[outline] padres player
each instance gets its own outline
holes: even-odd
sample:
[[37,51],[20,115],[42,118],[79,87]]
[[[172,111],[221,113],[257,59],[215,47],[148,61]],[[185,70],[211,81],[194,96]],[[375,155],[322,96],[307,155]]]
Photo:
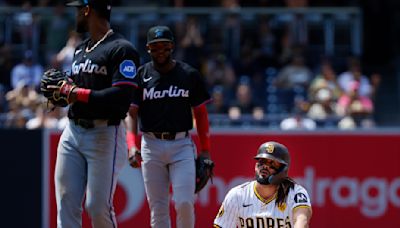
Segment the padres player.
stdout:
[[254,157],[257,161],[255,167],[255,172],[256,180],[235,187],[228,192],[214,221],[214,227],[221,228],[294,228],[300,228],[309,227],[309,222],[311,218],[312,212],[309,196],[306,190],[287,176],[290,163],[290,158],[288,150],[285,146],[279,143],[270,141],[263,144],[258,148],[258,154]]
[[88,32],[89,36],[85,41],[76,48],[72,65],[71,78],[78,87],[62,88],[71,91],[69,98],[70,106],[68,116],[70,120],[63,132],[59,144],[55,172],[55,182],[57,209],[57,227],[73,228],[81,227],[82,202],[86,193],[85,207],[91,219],[92,227],[111,228],[117,227],[113,205],[113,197],[116,186],[118,173],[126,162],[127,149],[125,128],[121,121],[125,118],[129,108],[135,84],[132,82],[136,75],[136,68],[139,64],[139,57],[137,51],[121,35],[114,33],[109,24],[111,9],[110,0],[77,0],[68,2],[67,6],[76,6],[76,30],[81,33]]
[[[196,148],[188,132],[193,126],[192,109],[195,117],[197,130],[200,141],[201,151],[200,155],[209,159],[209,133],[208,116],[205,104],[210,101],[210,96],[207,91],[205,83],[199,72],[187,64],[173,59],[172,54],[174,46],[173,34],[167,26],[156,26],[149,29],[147,36],[147,48],[152,60],[139,68],[136,80],[139,88],[135,92],[134,100],[129,111],[133,123],[132,133],[136,136],[137,128],[137,120],[140,119],[140,129],[143,133],[141,144],[142,170],[147,197],[151,211],[151,226],[158,228],[171,228],[169,212],[169,187],[171,182],[177,217],[177,228],[189,228],[194,227],[195,221],[194,209],[195,185],[195,166]],[[137,161],[135,155],[135,148],[130,153],[130,161],[132,166],[137,167]]]

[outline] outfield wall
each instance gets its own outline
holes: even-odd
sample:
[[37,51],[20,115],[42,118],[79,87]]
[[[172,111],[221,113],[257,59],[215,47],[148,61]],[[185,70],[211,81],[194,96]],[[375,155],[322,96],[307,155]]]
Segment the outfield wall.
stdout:
[[[213,132],[211,154],[216,164],[214,181],[205,188],[198,196],[196,202],[196,212],[197,216],[196,227],[203,228],[212,226],[213,220],[226,193],[230,188],[247,180],[251,180],[254,175],[254,162],[253,158],[259,145],[265,141],[272,140],[278,141],[288,146],[292,157],[292,164],[288,173],[308,189],[313,205],[312,227],[365,227],[400,227],[400,221],[398,217],[400,210],[400,133],[392,132],[320,132],[308,133],[296,132],[292,133],[272,132],[263,133],[257,132],[230,132]],[[126,166],[120,177],[115,198],[115,204],[120,228],[137,227],[149,227],[149,212],[140,171]],[[55,228],[55,208],[53,182],[53,173],[56,154],[56,148],[59,136],[59,132],[47,132],[44,136],[44,163],[46,168],[44,174],[43,196],[43,227]],[[88,225],[88,220],[85,215],[84,224]]]

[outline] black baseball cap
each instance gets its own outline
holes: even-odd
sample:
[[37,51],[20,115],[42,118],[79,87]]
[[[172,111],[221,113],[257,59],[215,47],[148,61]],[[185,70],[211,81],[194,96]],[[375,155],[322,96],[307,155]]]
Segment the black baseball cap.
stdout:
[[155,26],[150,28],[147,34],[147,44],[152,44],[150,43],[165,41],[170,42],[174,42],[174,38],[172,33],[169,27],[165,26]]
[[71,7],[77,7],[86,6],[88,5],[97,10],[106,11],[111,11],[112,0],[71,0],[69,1],[67,1],[65,5]]

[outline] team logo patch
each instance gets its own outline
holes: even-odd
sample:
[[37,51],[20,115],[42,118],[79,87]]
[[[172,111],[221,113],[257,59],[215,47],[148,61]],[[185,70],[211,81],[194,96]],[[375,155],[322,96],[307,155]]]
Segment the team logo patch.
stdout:
[[125,77],[131,79],[133,79],[136,75],[136,67],[133,61],[131,60],[125,60],[120,64],[119,69],[120,73]]
[[224,208],[222,204],[218,212],[217,217],[217,218],[222,216],[224,213]]
[[301,193],[297,193],[294,198],[294,201],[297,203],[307,203],[308,201],[307,196],[305,194]]
[[273,153],[274,151],[274,145],[273,144],[270,144],[266,145],[266,151],[269,153]]

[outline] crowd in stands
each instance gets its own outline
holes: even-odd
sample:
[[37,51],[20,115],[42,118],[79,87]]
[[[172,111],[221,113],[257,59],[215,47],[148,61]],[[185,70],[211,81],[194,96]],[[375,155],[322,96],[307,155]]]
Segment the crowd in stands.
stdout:
[[[278,128],[285,130],[299,129],[312,130],[319,128],[338,128],[342,129],[367,128],[375,126],[374,115],[374,101],[381,77],[377,72],[367,76],[359,59],[353,55],[339,61],[336,59],[322,56],[310,56],[307,44],[293,43],[289,29],[275,30],[271,28],[267,18],[261,18],[251,29],[247,27],[240,30],[229,28],[237,28],[239,21],[234,17],[226,19],[223,33],[216,33],[211,25],[206,31],[197,16],[190,16],[183,22],[172,25],[176,38],[176,47],[174,51],[177,59],[182,59],[200,70],[205,77],[213,102],[208,105],[211,126],[256,126]],[[66,121],[66,108],[52,109],[43,97],[38,91],[41,76],[44,70],[54,67],[69,72],[75,47],[84,38],[67,28],[73,28],[74,23],[65,16],[64,9],[60,3],[54,10],[54,17],[42,19],[46,29],[43,43],[46,43],[46,52],[28,50],[15,50],[6,42],[0,48],[0,126],[6,128],[26,128],[31,129],[45,127],[63,129]],[[246,2],[248,7],[260,4],[283,2],[284,1],[242,1],[226,0],[220,2],[226,7],[236,7]],[[233,37],[240,37],[240,46],[234,50],[225,41]],[[169,2],[174,6],[184,6],[204,1],[190,1],[176,0]],[[288,0],[285,6],[307,6],[308,1]],[[24,40],[31,31],[29,26],[20,26],[24,30],[18,31]],[[58,1],[37,1],[33,4],[51,5]],[[25,13],[16,16],[16,21],[28,18]],[[0,1],[0,5],[9,4],[15,1]],[[148,61],[146,53],[142,52],[143,62]],[[145,40],[145,33],[139,33],[141,40]],[[25,20],[26,25],[33,25],[33,21]]]
[[[294,7],[317,6],[353,6],[359,4],[360,0],[201,0],[203,1],[195,0],[138,0],[134,1],[130,0],[113,0],[113,6],[136,6],[140,5],[151,6],[151,5],[156,6],[183,7]],[[0,5],[7,6],[20,6],[28,1],[32,6],[39,6],[44,7],[57,5],[59,3],[65,0],[0,0]]]

